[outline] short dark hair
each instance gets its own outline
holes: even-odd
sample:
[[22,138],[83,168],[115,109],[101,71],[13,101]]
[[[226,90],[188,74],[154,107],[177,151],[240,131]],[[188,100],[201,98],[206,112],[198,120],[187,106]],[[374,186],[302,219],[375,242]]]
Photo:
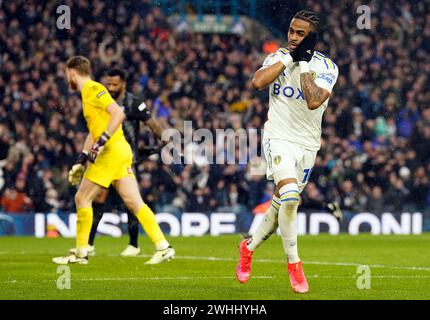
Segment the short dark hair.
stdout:
[[318,32],[320,21],[318,17],[314,12],[306,10],[303,10],[296,13],[293,18],[295,18],[303,20],[309,23],[313,26],[315,32]]
[[84,75],[90,75],[91,71],[91,65],[90,60],[83,56],[74,56],[70,58],[69,58],[66,63],[66,67],[69,69],[75,69],[79,74]]
[[127,74],[125,70],[120,68],[113,68],[108,71],[107,76],[113,77],[115,76],[119,76],[121,80],[125,81],[126,79]]

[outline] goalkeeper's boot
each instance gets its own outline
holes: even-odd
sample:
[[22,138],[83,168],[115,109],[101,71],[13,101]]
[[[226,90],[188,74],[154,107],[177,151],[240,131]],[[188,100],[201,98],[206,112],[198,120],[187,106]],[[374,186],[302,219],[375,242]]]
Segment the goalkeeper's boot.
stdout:
[[69,256],[60,257],[56,257],[52,259],[53,262],[60,265],[75,264],[88,264],[88,256],[83,257],[81,258],[74,254],[70,254]]
[[239,261],[236,268],[236,275],[237,279],[240,283],[244,283],[248,281],[251,275],[251,264],[253,251],[249,250],[246,245],[249,239],[245,239],[240,242],[239,247]]
[[175,250],[173,249],[174,248],[170,246],[166,249],[162,250],[157,250],[151,258],[151,259],[144,263],[149,265],[163,263],[161,262],[172,260],[170,259],[174,259],[175,255]]
[[299,293],[305,293],[309,291],[309,287],[302,267],[302,263],[301,261],[297,263],[288,263],[288,270],[290,281],[291,286],[294,292]]
[[[87,255],[90,256],[95,256],[96,252],[95,254],[95,248],[94,246],[88,245],[87,248]],[[73,254],[76,255],[77,249],[78,248],[72,248],[69,250],[69,254]]]
[[120,256],[125,257],[132,257],[136,256],[140,253],[140,249],[138,246],[137,248],[131,245],[128,245],[125,250],[123,250],[120,254]]

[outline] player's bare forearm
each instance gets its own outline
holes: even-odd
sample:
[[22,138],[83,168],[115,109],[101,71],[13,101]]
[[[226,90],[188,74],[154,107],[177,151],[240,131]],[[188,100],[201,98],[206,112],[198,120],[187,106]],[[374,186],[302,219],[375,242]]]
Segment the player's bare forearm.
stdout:
[[323,102],[329,98],[330,93],[326,90],[317,86],[312,78],[310,73],[306,72],[300,74],[300,80],[302,89],[309,109],[314,110],[321,106]]
[[252,85],[253,83],[254,88],[260,90],[264,88],[275,80],[285,68],[284,64],[280,61],[268,67],[263,67],[256,71],[252,80]]
[[88,152],[91,148],[94,143],[94,140],[91,134],[92,133],[88,133],[88,134],[84,143],[84,146],[82,151]]
[[117,104],[117,103],[114,102],[108,106],[106,110],[110,115],[110,119],[107,127],[105,131],[110,137],[114,134],[126,117],[124,113]]
[[157,119],[153,118],[152,118],[147,121],[146,120],[146,125],[148,125],[153,133],[155,134],[158,139],[161,139],[162,133],[164,129],[165,129]]

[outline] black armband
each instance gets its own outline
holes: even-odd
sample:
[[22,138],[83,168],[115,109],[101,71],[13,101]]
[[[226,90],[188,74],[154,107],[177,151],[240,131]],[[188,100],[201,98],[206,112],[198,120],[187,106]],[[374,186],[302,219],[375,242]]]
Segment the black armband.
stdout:
[[103,146],[110,138],[110,136],[107,132],[103,132],[102,134],[97,141],[97,143],[99,146]]
[[80,153],[77,159],[76,163],[79,164],[86,166],[85,165],[88,159],[88,152],[84,151],[81,153]]

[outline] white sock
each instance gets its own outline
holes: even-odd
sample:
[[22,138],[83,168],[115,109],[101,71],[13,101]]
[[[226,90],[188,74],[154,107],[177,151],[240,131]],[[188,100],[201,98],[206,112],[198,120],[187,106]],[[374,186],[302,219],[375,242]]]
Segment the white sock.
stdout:
[[295,183],[291,183],[282,187],[279,191],[281,198],[281,204],[278,216],[278,220],[281,233],[282,240],[287,259],[289,263],[296,263],[300,261],[298,254],[297,243],[297,210],[299,205],[300,199],[298,189],[298,185]]
[[80,258],[84,258],[87,257],[88,253],[87,252],[87,247],[83,247],[81,248],[77,248],[76,252],[76,256]]
[[256,231],[247,243],[247,247],[249,251],[254,251],[266,240],[271,236],[278,226],[278,213],[281,203],[279,197],[273,196],[270,207],[266,211],[262,220]]
[[157,251],[166,250],[169,246],[169,244],[167,240],[165,240],[158,242],[155,246]]

